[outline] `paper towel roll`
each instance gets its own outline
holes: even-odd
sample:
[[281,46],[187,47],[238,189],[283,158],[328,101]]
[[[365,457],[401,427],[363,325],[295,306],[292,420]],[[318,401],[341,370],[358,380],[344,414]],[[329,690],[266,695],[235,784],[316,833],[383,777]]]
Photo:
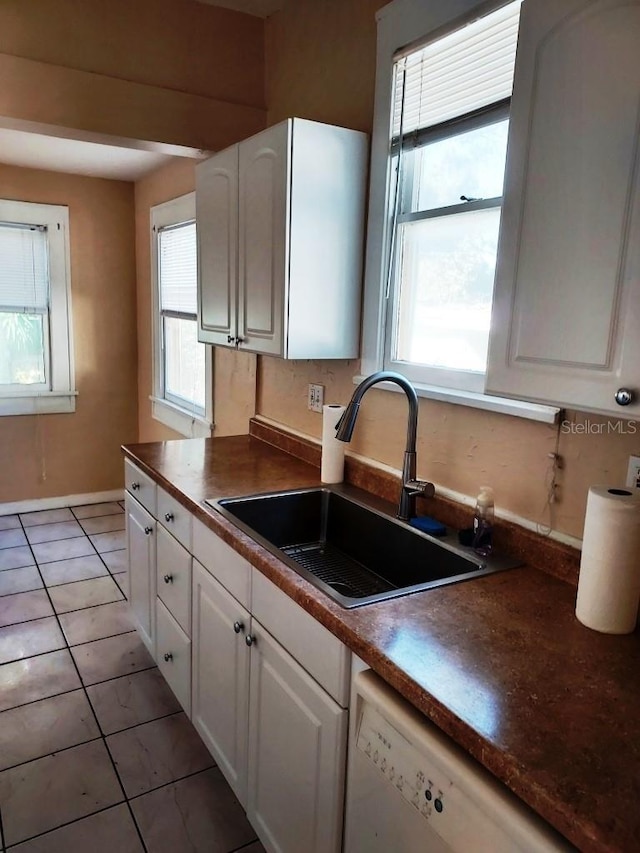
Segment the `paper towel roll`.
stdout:
[[576,616],[581,623],[597,631],[614,634],[630,633],[635,629],[640,597],[640,496],[637,492],[603,486],[590,487],[587,504],[576,606]]
[[336,439],[335,434],[335,428],[346,407],[339,405],[324,405],[323,410],[321,481],[328,484],[342,482],[344,477],[344,465],[345,443]]

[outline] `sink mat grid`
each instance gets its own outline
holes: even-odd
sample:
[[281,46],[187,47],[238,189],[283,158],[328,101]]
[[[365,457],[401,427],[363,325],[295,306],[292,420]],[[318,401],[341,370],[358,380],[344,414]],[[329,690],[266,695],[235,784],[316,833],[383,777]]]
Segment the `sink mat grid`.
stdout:
[[384,580],[345,554],[339,549],[326,542],[312,542],[281,547],[283,552],[315,577],[342,595],[354,598],[361,598],[397,589],[394,585]]

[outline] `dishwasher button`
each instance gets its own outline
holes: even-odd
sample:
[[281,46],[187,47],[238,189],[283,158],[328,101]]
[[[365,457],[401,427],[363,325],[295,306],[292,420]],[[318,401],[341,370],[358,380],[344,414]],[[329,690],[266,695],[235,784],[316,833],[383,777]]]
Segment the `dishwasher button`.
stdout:
[[373,759],[374,763],[377,764],[379,759],[379,754],[377,750],[374,752]]
[[390,769],[389,774],[389,778],[392,783],[395,778],[395,769],[393,766]]
[[434,805],[435,809],[438,813],[442,813],[443,809],[443,804],[441,799],[438,798],[434,801]]
[[427,801],[431,801],[432,799],[432,793],[430,789],[426,789],[428,790],[425,790],[425,798]]
[[386,758],[383,758],[380,765],[382,772],[385,772],[386,771],[387,763]]

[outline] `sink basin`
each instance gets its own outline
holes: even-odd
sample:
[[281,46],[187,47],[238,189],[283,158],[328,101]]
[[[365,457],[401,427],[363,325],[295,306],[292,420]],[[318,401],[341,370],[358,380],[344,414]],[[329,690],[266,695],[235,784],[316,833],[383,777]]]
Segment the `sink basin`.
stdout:
[[327,488],[312,488],[207,502],[302,576],[344,607],[352,608],[476,577],[518,565],[517,561],[496,558],[480,558],[472,551],[433,538],[353,498]]

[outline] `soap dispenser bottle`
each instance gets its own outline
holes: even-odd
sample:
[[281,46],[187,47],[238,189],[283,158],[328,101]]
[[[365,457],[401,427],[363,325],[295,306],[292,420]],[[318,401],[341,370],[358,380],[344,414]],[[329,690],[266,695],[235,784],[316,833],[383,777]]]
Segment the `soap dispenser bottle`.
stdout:
[[494,499],[493,490],[487,486],[481,486],[476,502],[473,525],[473,541],[472,546],[476,553],[482,556],[488,556],[491,552],[494,521]]

